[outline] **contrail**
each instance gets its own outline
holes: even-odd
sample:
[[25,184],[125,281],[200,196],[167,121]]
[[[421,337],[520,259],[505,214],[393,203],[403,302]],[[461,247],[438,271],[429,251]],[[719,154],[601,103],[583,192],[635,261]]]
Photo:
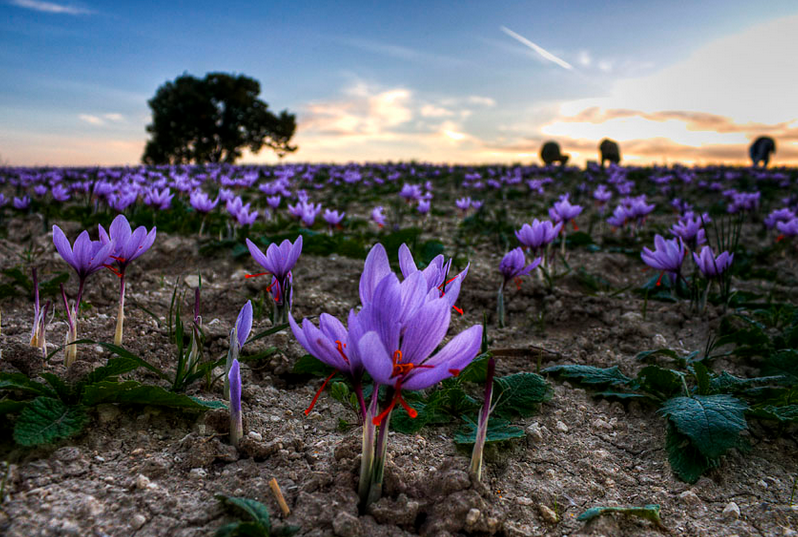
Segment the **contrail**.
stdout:
[[503,26],[499,28],[505,33],[536,52],[545,59],[555,63],[568,70],[573,70],[573,66],[560,58],[552,54],[541,47],[522,36]]

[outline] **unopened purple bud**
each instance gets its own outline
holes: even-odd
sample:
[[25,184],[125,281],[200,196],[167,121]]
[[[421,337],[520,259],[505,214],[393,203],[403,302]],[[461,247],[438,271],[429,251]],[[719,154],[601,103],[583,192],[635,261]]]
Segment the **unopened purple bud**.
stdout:
[[243,435],[243,429],[241,409],[241,386],[240,365],[238,360],[234,359],[228,373],[229,383],[229,400],[230,422],[230,444],[237,448]]

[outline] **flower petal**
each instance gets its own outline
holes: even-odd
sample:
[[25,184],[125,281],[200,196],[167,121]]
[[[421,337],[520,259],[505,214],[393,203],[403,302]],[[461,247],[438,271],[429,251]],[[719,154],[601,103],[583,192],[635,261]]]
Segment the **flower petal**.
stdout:
[[392,384],[391,376],[393,372],[393,365],[391,359],[382,342],[379,335],[376,332],[372,331],[365,334],[358,343],[358,350],[363,361],[365,368],[377,384]]
[[385,248],[377,242],[371,249],[366,259],[363,272],[360,279],[359,286],[359,292],[361,300],[364,305],[372,301],[374,292],[377,286],[383,278],[392,273]]
[[424,389],[452,376],[466,367],[476,356],[480,350],[482,335],[482,325],[475,325],[459,334],[454,338],[440,351],[423,364],[433,366],[429,368],[419,368],[413,369],[402,383],[403,389],[416,390]]

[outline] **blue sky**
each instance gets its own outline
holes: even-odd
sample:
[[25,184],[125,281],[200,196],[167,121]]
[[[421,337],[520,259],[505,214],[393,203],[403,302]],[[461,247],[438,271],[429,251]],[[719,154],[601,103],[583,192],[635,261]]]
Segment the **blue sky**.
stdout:
[[[782,140],[775,158],[798,163],[798,110],[785,95],[796,88],[798,4],[790,0],[761,3],[730,1],[682,2],[500,2],[293,2],[289,3],[131,2],[0,0],[0,159],[18,165],[126,164],[138,162],[145,142],[149,111],[146,102],[161,84],[185,72],[202,77],[208,71],[240,72],[261,81],[263,98],[275,110],[288,109],[297,114],[299,152],[289,158],[295,161],[344,161],[416,159],[440,162],[505,162],[534,160],[543,139],[557,139],[577,162],[595,158],[595,148],[605,132],[620,141],[623,155],[639,162],[743,160],[748,139],[767,132]],[[548,60],[509,33],[539,45],[572,69]],[[270,162],[274,157],[264,152],[248,160]]]

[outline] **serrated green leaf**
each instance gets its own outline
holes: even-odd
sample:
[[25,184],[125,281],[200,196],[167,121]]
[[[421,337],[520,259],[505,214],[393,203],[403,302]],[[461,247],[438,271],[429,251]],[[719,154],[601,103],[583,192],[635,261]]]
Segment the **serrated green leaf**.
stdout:
[[546,368],[541,372],[551,374],[560,375],[566,378],[574,379],[585,384],[602,385],[606,384],[613,385],[627,385],[632,383],[632,379],[622,374],[617,366],[606,368],[582,365],[558,365]]
[[54,398],[41,396],[35,399],[22,411],[16,422],[13,435],[16,442],[24,446],[31,446],[49,443],[78,434],[84,427],[88,420],[83,406],[67,406],[62,402]]
[[327,377],[334,371],[334,369],[311,355],[307,354],[298,359],[293,368],[291,373],[298,374],[303,374]]
[[789,386],[798,384],[798,349],[783,349],[769,355],[765,360],[762,369],[762,374],[768,376],[780,376],[784,377],[783,384]]
[[330,388],[330,395],[335,399],[345,404],[349,403],[350,396],[350,392],[349,388],[345,382],[339,382],[333,382]]
[[496,390],[494,396],[496,402],[495,411],[501,413],[514,413],[526,417],[535,413],[539,404],[550,399],[551,395],[551,388],[544,378],[534,373],[519,373],[495,379]]
[[697,393],[700,395],[709,395],[711,392],[711,387],[710,385],[711,381],[709,369],[704,364],[697,362],[692,366],[697,385]]
[[268,336],[284,330],[288,329],[290,325],[288,323],[284,323],[270,328],[250,337],[250,338],[246,340],[244,346],[248,344]]
[[487,375],[487,368],[490,355],[489,353],[484,353],[479,355],[464,369],[463,369],[458,377],[459,380],[464,382],[485,383]]
[[650,365],[643,368],[639,373],[637,377],[637,382],[640,389],[660,399],[665,400],[676,394],[682,392],[682,384],[681,377],[684,375],[680,372],[653,365]]
[[266,530],[266,536],[271,530],[271,523],[269,509],[261,503],[251,499],[240,497],[235,497],[217,494],[216,498],[229,508],[240,515],[243,514],[252,519],[252,521]]
[[628,400],[629,399],[654,399],[649,396],[645,394],[641,394],[628,392],[602,391],[594,394],[594,396],[599,397],[610,399]]
[[670,420],[679,432],[689,437],[695,447],[705,456],[712,459],[718,458],[728,450],[738,444],[740,432],[747,428],[745,412],[749,407],[746,403],[730,395],[724,394],[687,397],[675,397],[665,402],[659,412]]
[[119,393],[133,389],[141,385],[139,382],[130,380],[123,382],[104,380],[84,387],[81,397],[81,403],[89,407],[104,403],[110,403],[117,402],[116,398]]
[[33,381],[22,373],[0,373],[0,390],[17,390],[32,394],[56,397],[56,393],[45,385],[41,383]]
[[73,390],[58,376],[52,373],[43,372],[40,375],[53,389],[59,399],[68,404],[70,400]]
[[[513,426],[506,420],[499,418],[493,417],[488,420],[488,426],[486,432],[486,443],[500,442],[524,437],[525,433],[523,429]],[[477,430],[477,424],[472,420],[466,418],[466,424],[454,434],[454,439],[456,444],[472,445],[476,442]]]
[[190,396],[190,400],[191,399],[206,409],[212,410],[213,409],[227,409],[229,405],[225,402],[221,401],[217,401],[205,400],[194,396]]
[[798,405],[775,406],[773,405],[761,405],[753,408],[750,414],[758,418],[767,419],[773,419],[782,422],[798,422]]
[[644,519],[649,520],[658,526],[662,525],[660,514],[660,507],[656,504],[650,504],[643,507],[593,507],[582,513],[577,518],[578,521],[586,522],[600,516],[614,513],[618,513],[631,516],[635,516]]
[[123,358],[134,361],[143,367],[154,373],[164,380],[171,381],[170,377],[159,368],[150,363],[144,359],[121,347],[107,342],[98,342],[91,340],[80,340],[78,343],[86,342],[98,345],[115,354]]
[[680,479],[688,483],[694,483],[710,468],[717,466],[717,461],[710,459],[704,455],[694,446],[689,437],[682,434],[668,421],[666,439],[666,450],[669,456],[669,462],[672,469]]
[[739,393],[744,392],[755,386],[761,386],[769,384],[780,384],[785,379],[781,375],[765,377],[743,378],[732,375],[724,371],[719,374],[714,376],[710,381],[710,391],[716,393]]

